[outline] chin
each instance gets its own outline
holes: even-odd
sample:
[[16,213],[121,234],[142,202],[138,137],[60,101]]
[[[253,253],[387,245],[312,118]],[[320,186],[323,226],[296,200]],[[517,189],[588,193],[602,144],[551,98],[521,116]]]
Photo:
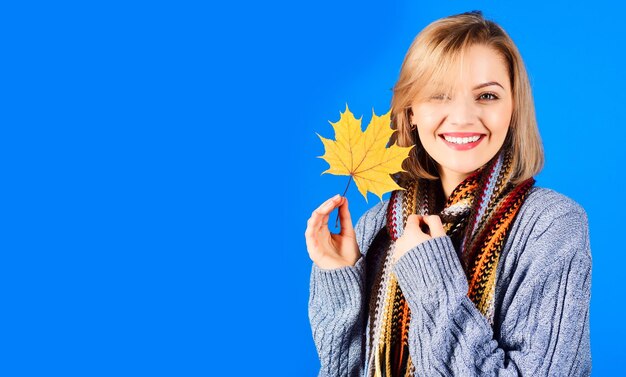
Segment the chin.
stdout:
[[462,175],[469,175],[477,170],[489,161],[482,162],[478,161],[480,162],[475,162],[471,163],[465,162],[457,164],[458,165],[448,166],[446,170],[452,173]]

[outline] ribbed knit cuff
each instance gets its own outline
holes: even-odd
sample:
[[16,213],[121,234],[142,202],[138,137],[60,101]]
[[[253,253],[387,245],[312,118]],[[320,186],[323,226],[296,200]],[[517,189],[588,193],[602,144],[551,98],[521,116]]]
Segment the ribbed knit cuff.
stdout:
[[311,278],[311,285],[312,299],[327,305],[334,311],[340,310],[357,305],[361,305],[363,299],[364,281],[365,259],[362,255],[354,266],[348,266],[332,269],[321,269],[313,262]]
[[444,293],[450,298],[467,294],[468,286],[463,268],[449,236],[441,236],[423,242],[407,252],[395,263],[393,270],[405,295],[417,298],[435,299]]

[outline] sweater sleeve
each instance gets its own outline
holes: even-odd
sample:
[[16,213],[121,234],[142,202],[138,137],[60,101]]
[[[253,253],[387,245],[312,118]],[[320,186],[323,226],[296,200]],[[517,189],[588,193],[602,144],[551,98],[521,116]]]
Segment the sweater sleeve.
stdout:
[[589,316],[591,273],[591,259],[586,212],[576,204],[567,206],[551,207],[543,212],[523,246],[515,267],[506,278],[510,279],[499,317],[501,324],[495,335],[490,324],[467,296],[468,282],[449,236],[438,237],[418,245],[400,258],[393,268],[411,310],[411,321],[409,331],[409,350],[418,375],[441,376],[590,376],[591,366]]
[[362,255],[355,265],[332,269],[322,269],[313,263],[310,280],[310,292],[308,308],[310,324],[321,367],[318,376],[362,376],[364,367],[364,330],[366,314],[365,309],[365,255],[374,238],[376,233],[383,225],[387,201],[379,203],[363,214],[355,226],[355,231],[360,251]]

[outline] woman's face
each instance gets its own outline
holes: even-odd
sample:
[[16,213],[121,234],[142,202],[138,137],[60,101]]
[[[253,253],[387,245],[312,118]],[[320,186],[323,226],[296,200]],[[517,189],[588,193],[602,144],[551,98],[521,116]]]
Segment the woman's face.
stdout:
[[440,176],[460,182],[495,156],[503,144],[510,124],[513,108],[513,103],[508,72],[504,59],[496,50],[483,45],[475,45],[470,47],[460,69],[460,77],[456,78],[453,89],[450,94],[432,93],[427,100],[414,103],[412,107],[413,116],[410,123],[417,125],[418,135],[427,153],[437,162]]

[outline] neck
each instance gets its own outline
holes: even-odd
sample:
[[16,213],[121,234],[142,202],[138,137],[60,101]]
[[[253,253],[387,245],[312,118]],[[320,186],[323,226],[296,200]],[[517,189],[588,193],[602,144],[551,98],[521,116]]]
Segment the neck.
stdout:
[[442,186],[445,195],[446,201],[454,190],[463,180],[469,176],[469,174],[464,174],[452,172],[444,172],[442,169],[439,173]]

